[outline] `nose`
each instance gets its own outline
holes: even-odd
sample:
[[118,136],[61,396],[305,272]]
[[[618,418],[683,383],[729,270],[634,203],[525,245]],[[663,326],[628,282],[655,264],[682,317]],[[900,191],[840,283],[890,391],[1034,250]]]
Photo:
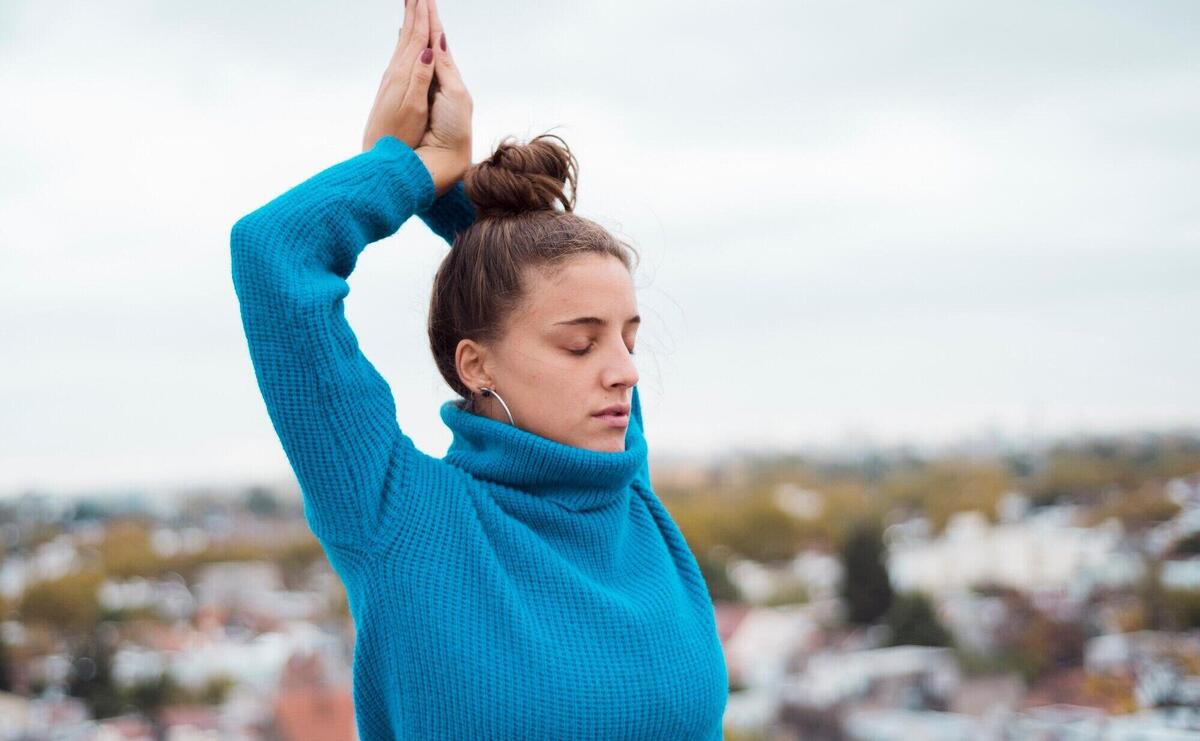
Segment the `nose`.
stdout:
[[633,357],[625,345],[623,340],[618,340],[611,354],[611,359],[606,365],[604,371],[604,386],[609,387],[632,387],[638,383],[639,379],[638,371]]

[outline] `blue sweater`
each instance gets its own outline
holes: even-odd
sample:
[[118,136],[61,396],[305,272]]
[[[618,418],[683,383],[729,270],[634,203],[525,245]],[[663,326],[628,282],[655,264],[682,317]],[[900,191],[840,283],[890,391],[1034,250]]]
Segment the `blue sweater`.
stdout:
[[305,517],[344,584],[356,631],[352,674],[357,727],[363,741],[379,739],[721,739],[728,681],[711,600],[692,553],[650,485],[639,395],[635,386],[625,452],[598,452],[566,445],[465,410],[450,400],[439,411],[454,437],[444,458],[426,455],[399,429],[391,388],[362,352],[343,312],[349,277],[364,246],[392,235],[414,213],[449,243],[476,216],[460,182],[437,199],[430,174],[408,144],[386,136],[370,150],[333,165],[238,220],[231,232],[232,276],[253,366],[266,408],[302,490]]

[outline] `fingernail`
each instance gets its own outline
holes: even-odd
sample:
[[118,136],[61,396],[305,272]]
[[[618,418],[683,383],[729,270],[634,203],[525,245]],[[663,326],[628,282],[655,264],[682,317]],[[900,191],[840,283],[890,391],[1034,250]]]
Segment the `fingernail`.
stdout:
[[447,48],[446,36],[444,32],[441,36],[440,45],[441,48],[444,52]]
[[430,48],[425,48],[420,57],[421,62],[425,64],[429,64],[432,60],[433,56],[433,50]]

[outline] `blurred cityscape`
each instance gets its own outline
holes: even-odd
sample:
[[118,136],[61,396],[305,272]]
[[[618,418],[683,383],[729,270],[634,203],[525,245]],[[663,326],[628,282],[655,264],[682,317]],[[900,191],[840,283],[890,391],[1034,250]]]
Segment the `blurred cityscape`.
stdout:
[[[1000,451],[920,455],[903,448],[839,455],[742,455],[716,461],[656,465],[654,487],[688,540],[711,592],[731,683],[725,723],[727,741],[814,739],[1200,739],[1200,433],[1145,434],[1080,438]],[[252,487],[68,498],[31,490],[0,501],[0,739],[354,739],[350,670],[354,633],[342,587],[304,521],[299,492],[293,487]]]

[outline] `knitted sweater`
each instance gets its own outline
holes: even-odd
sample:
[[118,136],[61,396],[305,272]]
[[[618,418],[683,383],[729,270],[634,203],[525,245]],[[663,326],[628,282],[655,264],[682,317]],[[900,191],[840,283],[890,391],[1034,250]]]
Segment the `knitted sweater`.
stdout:
[[254,371],[271,420],[300,485],[306,519],[345,586],[355,631],[352,673],[356,720],[361,739],[721,739],[728,680],[709,594],[692,553],[650,485],[640,400],[635,386],[624,452],[597,452],[560,443],[466,410],[448,400],[439,411],[454,437],[444,458],[427,455],[400,430],[389,385],[363,354],[343,312],[349,277],[364,246],[392,235],[414,213],[448,242],[476,217],[460,182],[438,199],[428,170],[407,144],[385,136],[372,149],[333,165],[238,220],[231,232],[232,276]]

